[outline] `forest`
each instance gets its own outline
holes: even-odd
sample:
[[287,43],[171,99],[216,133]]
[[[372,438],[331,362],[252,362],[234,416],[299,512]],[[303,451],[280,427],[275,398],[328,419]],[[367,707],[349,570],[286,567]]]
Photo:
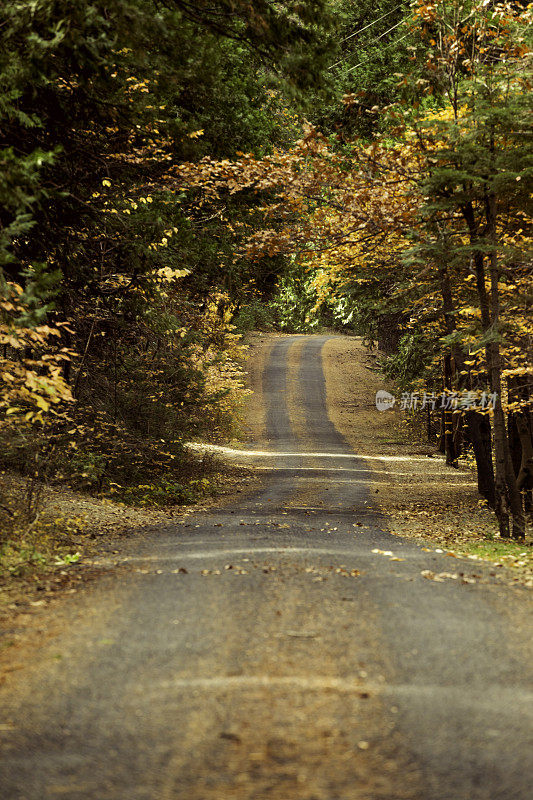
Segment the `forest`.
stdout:
[[187,441],[224,441],[232,432],[246,392],[242,357],[249,330],[307,332],[330,330],[360,336],[379,351],[380,370],[394,386],[412,425],[444,454],[451,469],[466,457],[476,470],[479,494],[496,515],[501,537],[528,541],[527,521],[533,507],[532,214],[533,173],[531,27],[533,7],[520,0],[412,0],[281,0],[14,0],[0,9],[0,205],[1,553],[19,551],[38,535],[44,486],[55,483],[129,503],[181,504],[212,491],[208,470],[187,451]]

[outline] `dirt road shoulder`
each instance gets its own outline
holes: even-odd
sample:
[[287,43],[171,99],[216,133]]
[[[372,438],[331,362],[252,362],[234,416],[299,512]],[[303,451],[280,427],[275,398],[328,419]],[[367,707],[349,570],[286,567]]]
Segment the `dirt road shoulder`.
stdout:
[[377,354],[366,349],[359,338],[339,336],[330,339],[323,347],[323,362],[326,379],[328,408],[331,420],[349,442],[357,454],[368,455],[376,476],[372,491],[377,504],[388,517],[391,531],[399,535],[427,539],[437,548],[456,554],[465,554],[472,559],[481,558],[492,561],[497,569],[511,568],[511,580],[533,586],[533,555],[528,547],[499,539],[494,515],[478,494],[475,474],[465,466],[455,469],[446,466],[443,457],[435,451],[435,446],[416,437],[398,410],[378,411],[375,402],[376,392],[381,389],[394,391],[379,372]]

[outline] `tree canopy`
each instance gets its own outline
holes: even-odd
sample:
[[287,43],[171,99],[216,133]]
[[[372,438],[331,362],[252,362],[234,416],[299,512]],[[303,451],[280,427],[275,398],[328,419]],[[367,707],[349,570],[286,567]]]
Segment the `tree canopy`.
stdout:
[[452,467],[468,439],[476,458],[480,491],[497,512],[502,535],[524,536],[532,474],[530,281],[531,277],[531,9],[520,3],[474,0],[356,3],[349,0],[188,2],[180,0],[17,0],[0,10],[0,264],[2,275],[3,410],[6,463],[25,469],[36,461],[97,491],[137,479],[148,463],[165,476],[184,460],[183,443],[193,435],[221,436],[231,428],[234,398],[242,389],[238,332],[259,323],[306,331],[324,323],[379,339],[389,329],[383,368],[405,391],[436,395],[441,389],[455,402],[431,408],[434,432]]

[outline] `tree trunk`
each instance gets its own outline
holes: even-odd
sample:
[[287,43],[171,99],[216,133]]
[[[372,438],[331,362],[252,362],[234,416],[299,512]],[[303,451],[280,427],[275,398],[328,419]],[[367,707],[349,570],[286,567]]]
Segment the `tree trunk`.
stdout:
[[495,482],[492,455],[492,442],[490,421],[488,415],[473,411],[468,411],[465,416],[468,439],[472,444],[476,461],[478,488],[480,495],[486,499],[490,507],[495,509]]
[[[507,416],[507,429],[509,444],[514,471],[516,476],[518,476],[521,463],[521,446],[520,437],[518,433],[516,418],[516,412],[509,412]],[[514,403],[520,400],[520,392],[518,387],[516,378],[508,378],[507,381],[509,403]]]
[[533,445],[531,429],[526,414],[518,411],[515,415],[515,421],[521,445],[521,461],[517,479],[517,488],[520,490],[530,490],[533,486]]
[[453,426],[453,441],[454,451],[457,459],[461,456],[462,452],[463,438],[463,430],[464,416],[463,412],[458,414],[454,415]]
[[[446,458],[446,465],[457,468],[457,462],[458,454],[456,451],[454,433],[454,418],[456,415],[451,411],[446,410],[444,413],[444,442]],[[453,386],[453,361],[450,354],[445,354],[443,361],[443,378],[444,390],[452,390]]]
[[[493,341],[487,344],[487,358],[491,387],[495,397],[494,412],[494,435],[496,470],[496,512],[500,521],[500,536],[509,536],[509,511],[512,516],[512,536],[518,539],[525,537],[526,529],[522,500],[516,481],[505,423],[505,417],[502,405],[501,360],[499,342]],[[497,333],[499,318],[499,292],[498,285],[499,273],[495,243],[490,259],[492,322],[492,330]],[[491,198],[489,204],[491,210],[489,216],[493,241],[494,237],[495,214],[493,208],[495,199]]]
[[[443,415],[443,443],[446,456],[446,464],[457,468],[457,460],[461,454],[462,434],[462,414],[445,413]],[[439,270],[441,296],[445,327],[448,336],[456,331],[456,315],[448,266],[442,265]],[[459,344],[453,344],[450,349],[450,353],[444,357],[444,389],[452,390],[457,383],[456,388],[461,388],[461,380],[458,376],[464,365],[464,354]]]
[[509,402],[521,402],[521,410],[508,413],[508,436],[514,472],[517,479],[517,488],[522,492],[524,499],[524,508],[526,512],[531,510],[532,506],[533,472],[533,422],[529,403],[530,395],[528,383],[515,377],[509,379]]
[[443,409],[440,413],[440,423],[439,436],[437,446],[437,451],[441,453],[441,454],[445,454],[446,450],[445,441],[445,413]]
[[479,248],[479,233],[472,203],[467,203],[462,210],[469,229],[470,241],[474,248],[473,259],[483,332],[493,339],[487,343],[485,351],[491,391],[495,395],[494,410],[495,489],[495,508],[501,537],[510,537],[510,515],[512,515],[512,536],[521,539],[525,534],[525,518],[520,494],[518,490],[512,463],[502,402],[501,365],[500,348],[497,339],[499,324],[500,305],[498,284],[499,272],[497,252],[496,221],[496,197],[492,194],[485,197],[487,230],[492,244],[489,263],[491,284],[490,301],[485,282],[484,252]]

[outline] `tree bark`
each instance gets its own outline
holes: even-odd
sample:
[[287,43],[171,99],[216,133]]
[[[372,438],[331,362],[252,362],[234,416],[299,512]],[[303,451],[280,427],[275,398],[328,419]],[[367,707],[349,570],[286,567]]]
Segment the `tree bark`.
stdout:
[[517,479],[517,488],[520,490],[530,490],[533,486],[533,444],[531,431],[526,414],[518,411],[515,415],[515,419],[517,430],[521,445],[521,461]]
[[492,442],[490,420],[488,415],[473,411],[468,411],[465,415],[465,419],[468,438],[472,444],[476,461],[478,488],[480,495],[485,498],[491,508],[495,510],[495,486],[494,469],[492,455]]
[[[446,456],[446,465],[457,468],[457,461],[461,453],[461,440],[462,414],[443,411],[441,432],[442,438],[440,444]],[[445,264],[439,267],[440,286],[442,301],[442,306],[445,328],[447,335],[451,335],[456,329],[456,319],[449,270]],[[461,371],[464,360],[463,353],[460,346],[456,344],[450,347],[450,352],[444,356],[443,365],[443,376],[444,390],[452,390],[457,379],[457,373]]]
[[[444,416],[444,442],[446,458],[446,465],[457,468],[457,461],[458,455],[456,451],[454,433],[454,412],[445,409]],[[453,386],[453,362],[450,354],[445,354],[443,361],[443,376],[444,390],[452,390]]]
[[533,422],[530,407],[530,394],[528,382],[514,376],[508,379],[509,393],[509,402],[521,404],[521,410],[508,413],[508,435],[512,461],[514,472],[517,479],[517,487],[523,494],[525,512],[530,511],[533,506],[532,500],[533,478]]
[[[518,431],[516,417],[516,412],[509,412],[507,416],[507,429],[510,448],[514,471],[517,476],[520,470],[521,460],[521,443]],[[520,395],[517,383],[516,378],[508,378],[507,381],[509,403],[514,403],[520,400]]]
[[[509,536],[509,511],[512,517],[512,538],[522,539],[526,533],[526,526],[522,500],[513,467],[502,402],[501,359],[499,342],[495,339],[487,344],[487,360],[489,367],[491,390],[495,395],[494,412],[494,437],[496,464],[496,498],[497,514],[499,507],[503,526],[500,522],[500,534]],[[498,332],[500,305],[498,282],[499,278],[499,271],[496,247],[496,202],[494,196],[489,196],[487,206],[487,219],[492,246],[490,257],[491,304],[492,324],[488,330],[492,330],[495,336]]]
[[525,518],[520,494],[518,490],[512,463],[502,402],[501,360],[499,343],[497,339],[499,323],[500,304],[498,284],[499,272],[497,252],[496,223],[496,197],[492,194],[486,196],[486,214],[487,230],[491,245],[489,267],[491,285],[490,300],[485,283],[485,258],[479,239],[479,234],[472,203],[468,203],[461,209],[469,230],[470,240],[473,249],[473,260],[483,332],[491,337],[485,348],[488,373],[491,391],[495,397],[493,425],[494,433],[495,468],[495,511],[499,524],[500,536],[507,538],[511,535],[510,523],[512,515],[512,535],[516,538],[525,537]]

